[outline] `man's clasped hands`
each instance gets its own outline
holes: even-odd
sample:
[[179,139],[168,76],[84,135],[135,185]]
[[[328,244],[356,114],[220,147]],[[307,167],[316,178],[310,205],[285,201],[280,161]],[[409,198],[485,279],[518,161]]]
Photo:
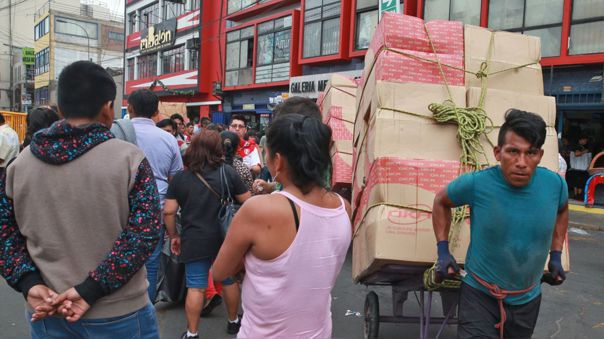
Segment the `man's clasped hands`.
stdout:
[[90,305],[85,301],[73,287],[60,294],[59,294],[41,283],[30,288],[27,295],[27,301],[33,310],[33,313],[30,321],[34,322],[55,314],[63,315],[68,322],[76,322],[90,309]]

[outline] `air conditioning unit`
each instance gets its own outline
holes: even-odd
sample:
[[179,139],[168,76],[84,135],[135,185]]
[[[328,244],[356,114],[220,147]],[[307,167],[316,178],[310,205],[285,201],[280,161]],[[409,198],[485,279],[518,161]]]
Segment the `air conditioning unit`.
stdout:
[[189,49],[200,49],[200,38],[191,38],[186,41],[186,48]]

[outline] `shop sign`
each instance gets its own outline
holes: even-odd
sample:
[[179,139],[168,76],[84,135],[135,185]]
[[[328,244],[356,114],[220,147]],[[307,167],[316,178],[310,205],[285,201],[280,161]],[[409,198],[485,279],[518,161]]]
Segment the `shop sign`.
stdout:
[[243,110],[254,110],[256,109],[255,104],[243,104],[242,107]]
[[24,65],[34,65],[35,63],[35,55],[34,48],[22,48],[22,61]]
[[379,0],[379,17],[380,21],[384,12],[389,12],[400,13],[401,11],[400,4],[399,0]]
[[143,54],[154,52],[173,46],[176,39],[176,28],[177,24],[176,17],[172,19],[168,20],[150,27],[141,33],[140,53]]
[[[333,73],[323,73],[325,74],[320,74],[294,77],[290,78],[290,89],[289,96],[301,96],[311,98],[318,98],[319,93],[325,90],[330,78]],[[362,70],[337,72],[337,74],[353,77],[360,77],[362,74]]]

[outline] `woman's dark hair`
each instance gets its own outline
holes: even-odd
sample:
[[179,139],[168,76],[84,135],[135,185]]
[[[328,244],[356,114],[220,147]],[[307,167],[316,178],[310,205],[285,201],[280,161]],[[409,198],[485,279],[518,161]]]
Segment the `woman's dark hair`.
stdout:
[[203,130],[194,136],[183,157],[183,162],[186,167],[193,172],[200,173],[209,167],[210,168],[217,168],[223,161],[222,157],[224,153],[222,145],[222,140],[218,132],[209,130]]
[[60,120],[58,113],[49,107],[36,107],[28,114],[26,118],[27,128],[26,133],[23,144],[23,148],[29,145],[34,134],[40,130],[46,128],[50,126],[56,121]]
[[281,116],[273,122],[267,133],[267,144],[271,157],[278,153],[286,159],[293,183],[306,195],[314,186],[326,187],[327,171],[331,168],[330,145],[332,133],[330,127],[313,117],[293,113]]
[[513,132],[527,141],[535,148],[541,148],[545,142],[546,134],[546,123],[539,115],[532,113],[515,109],[509,109],[505,115],[505,121],[499,132],[498,139],[498,146],[501,147],[505,144],[505,137],[508,131]]
[[224,131],[220,133],[222,140],[223,149],[224,151],[225,163],[231,165],[233,164],[233,160],[240,142],[239,137],[236,133],[228,131]]
[[172,126],[174,133],[175,136],[177,132],[177,126],[175,121],[171,119],[163,119],[156,124],[156,127],[161,128],[168,126]]

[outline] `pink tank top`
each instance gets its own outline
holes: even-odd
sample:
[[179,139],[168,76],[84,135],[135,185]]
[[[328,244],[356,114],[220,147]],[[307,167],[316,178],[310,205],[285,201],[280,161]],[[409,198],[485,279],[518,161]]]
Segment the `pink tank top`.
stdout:
[[351,224],[341,197],[341,207],[333,209],[323,208],[305,202],[286,192],[277,192],[287,197],[300,207],[300,223],[296,237],[288,249],[275,259],[263,260],[256,258],[251,252],[247,253],[244,260],[246,273],[242,288],[242,305],[244,312],[241,328],[237,338],[322,338],[330,338],[332,333],[331,304],[331,291],[345,259],[348,248],[351,242]]

